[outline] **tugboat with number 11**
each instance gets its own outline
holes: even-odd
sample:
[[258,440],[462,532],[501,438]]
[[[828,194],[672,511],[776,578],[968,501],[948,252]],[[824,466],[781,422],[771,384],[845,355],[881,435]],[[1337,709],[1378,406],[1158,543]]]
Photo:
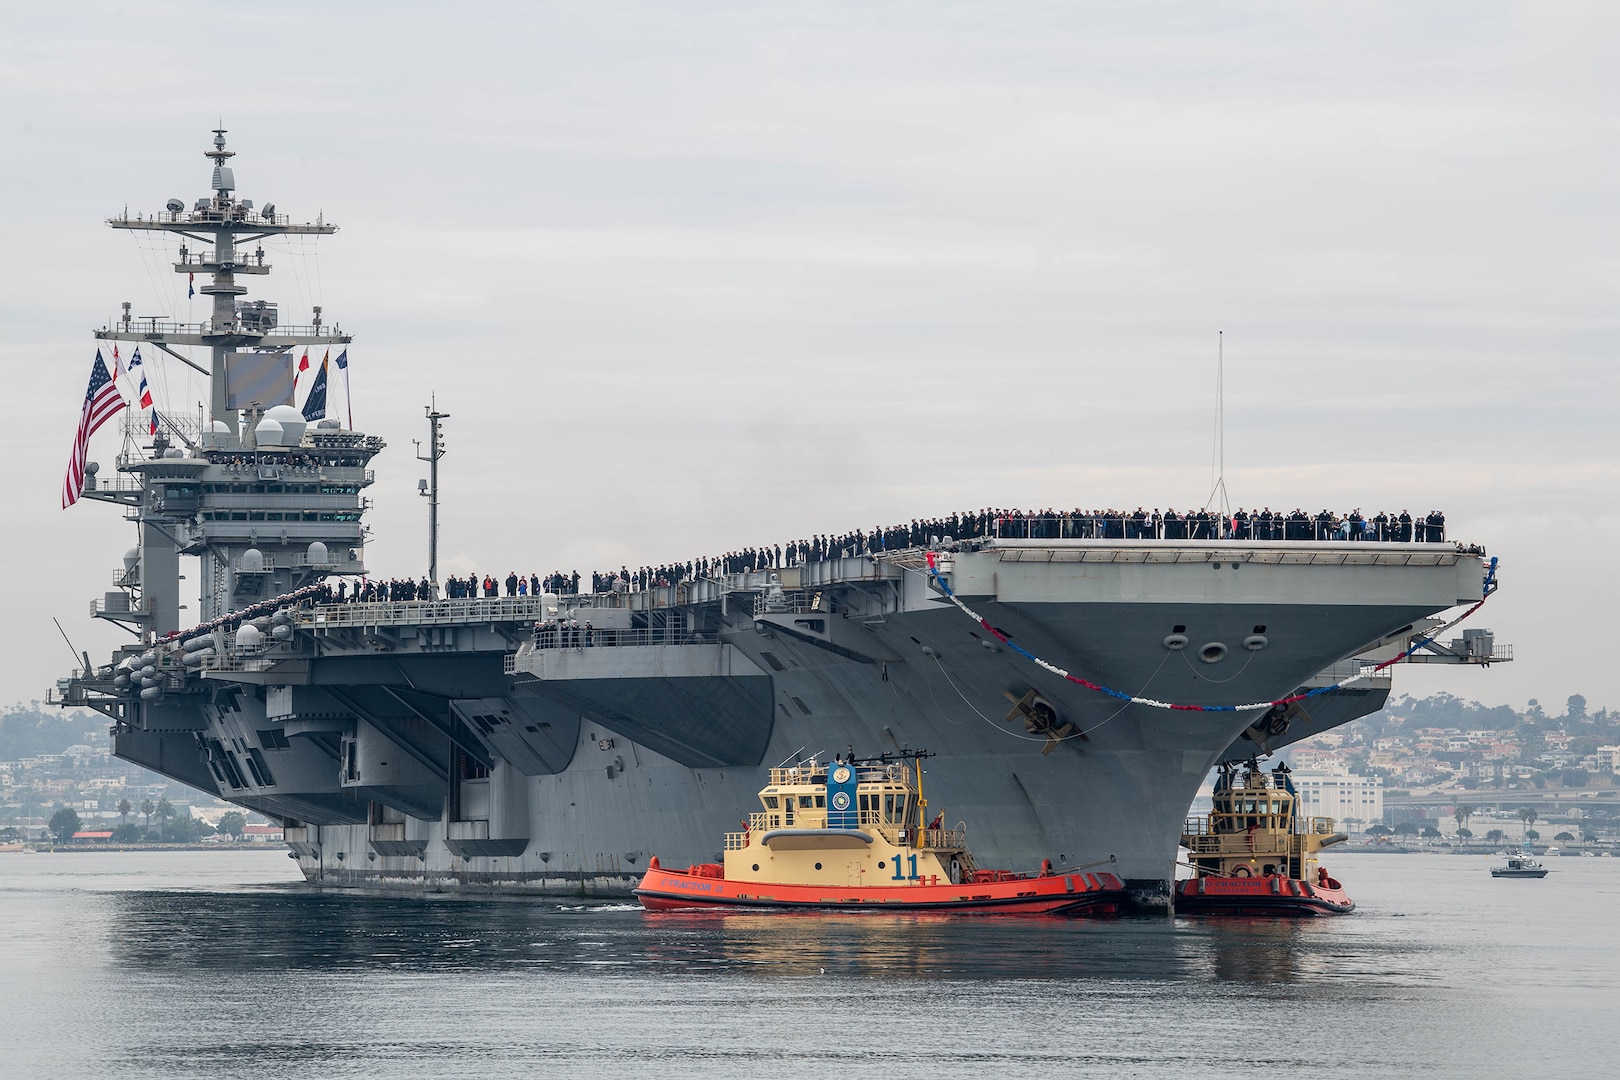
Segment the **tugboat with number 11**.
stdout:
[[724,864],[703,863],[682,870],[664,869],[655,856],[635,893],[651,911],[738,908],[831,911],[935,911],[954,914],[1115,914],[1126,897],[1124,883],[1113,874],[1077,867],[1057,875],[1047,859],[1038,872],[1023,873],[978,868],[966,846],[965,823],[946,829],[942,811],[924,826],[927,803],[921,794],[921,762],[927,751],[905,752],[873,758],[839,757],[830,765],[816,761],[774,768],[760,796],[764,809],[745,820],[743,831],[726,834]]

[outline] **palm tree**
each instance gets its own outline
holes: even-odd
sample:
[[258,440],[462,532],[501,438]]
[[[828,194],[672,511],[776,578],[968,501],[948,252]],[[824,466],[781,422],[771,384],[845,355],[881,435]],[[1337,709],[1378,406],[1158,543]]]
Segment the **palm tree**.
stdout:
[[1465,831],[1467,820],[1477,812],[1477,807],[1470,804],[1457,804],[1454,809],[1454,816],[1457,822],[1459,833]]
[[175,815],[174,807],[166,797],[160,797],[154,815],[158,820],[166,839],[166,823]]
[[120,822],[121,826],[127,823],[127,818],[132,810],[132,803],[126,798],[120,800],[117,807],[120,817]]
[[1517,815],[1525,824],[1527,832],[1537,819],[1537,811],[1532,807],[1526,806],[1519,809]]
[[151,824],[151,819],[156,809],[155,805],[151,799],[147,798],[142,801],[140,808],[142,814],[145,819],[145,826],[144,831],[149,833]]

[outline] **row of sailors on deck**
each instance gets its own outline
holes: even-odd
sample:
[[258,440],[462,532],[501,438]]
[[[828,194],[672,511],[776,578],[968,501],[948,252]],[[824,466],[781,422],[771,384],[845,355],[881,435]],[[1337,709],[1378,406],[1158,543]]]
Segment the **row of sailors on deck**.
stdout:
[[535,645],[539,648],[577,648],[590,647],[596,645],[596,632],[589,621],[582,623],[574,619],[550,619],[534,623],[533,634]]
[[330,602],[349,603],[396,602],[438,599],[437,590],[427,577],[423,577],[419,582],[408,578],[384,580],[363,579],[356,582],[340,581],[334,590],[329,588]]
[[1028,514],[1014,512],[997,519],[995,535],[1000,538],[1027,539],[1222,539],[1280,541],[1336,540],[1358,542],[1445,542],[1445,516],[1438,510],[1416,517],[1404,509],[1398,514],[1382,511],[1368,517],[1358,508],[1343,516],[1325,509],[1313,514],[1297,508],[1290,512],[1239,509],[1230,515],[1204,509],[1179,514],[1173,509],[1147,511],[1139,506],[1133,513],[1115,510],[1061,512],[1050,510]]
[[[1231,539],[1272,541],[1441,542],[1445,540],[1445,516],[1438,510],[1416,518],[1406,510],[1365,516],[1358,508],[1343,516],[1324,510],[1312,515],[1298,508],[1290,512],[1239,509],[1229,516],[1206,509],[1182,513],[1139,508],[1131,512],[1115,510],[1034,511],[986,509],[841,534],[820,534],[784,544],[766,544],[676,563],[591,572],[590,593],[622,593],[679,585],[687,581],[921,548],[944,538],[1187,540]],[[544,593],[578,595],[584,582],[581,573],[520,574],[513,570],[502,579],[489,574],[447,578],[443,595],[449,599],[540,596]],[[435,586],[425,579],[357,583],[349,596],[339,584],[337,601],[377,602],[439,599]]]

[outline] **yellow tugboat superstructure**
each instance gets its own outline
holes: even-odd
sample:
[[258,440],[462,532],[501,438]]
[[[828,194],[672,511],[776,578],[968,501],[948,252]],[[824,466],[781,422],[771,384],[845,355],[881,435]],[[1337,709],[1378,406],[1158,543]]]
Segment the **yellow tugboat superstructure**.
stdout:
[[1124,885],[1114,874],[1077,868],[1055,873],[1048,859],[1037,873],[979,869],[967,847],[965,822],[946,828],[942,811],[929,818],[922,785],[924,750],[871,758],[837,757],[830,765],[815,759],[771,769],[759,795],[762,809],[750,815],[741,831],[725,834],[723,864],[699,864],[683,870],[666,869],[654,858],[636,893],[650,911],[728,906],[854,910],[944,910],[965,913],[1035,913],[1114,912],[1124,897]]
[[816,884],[833,882],[848,885],[960,882],[971,879],[976,868],[966,845],[966,827],[944,828],[942,813],[925,825],[926,800],[922,794],[922,755],[909,760],[836,761],[830,765],[816,762],[770,769],[769,782],[759,795],[763,810],[751,814],[743,831],[725,834],[724,869],[729,881]]
[[1308,817],[1298,814],[1299,798],[1285,763],[1268,773],[1252,760],[1246,764],[1222,763],[1214,789],[1210,814],[1188,819],[1181,839],[1197,876],[1176,883],[1175,904],[1177,912],[1216,914],[1340,914],[1355,907],[1339,883],[1318,864],[1317,851],[1346,840],[1329,817]]

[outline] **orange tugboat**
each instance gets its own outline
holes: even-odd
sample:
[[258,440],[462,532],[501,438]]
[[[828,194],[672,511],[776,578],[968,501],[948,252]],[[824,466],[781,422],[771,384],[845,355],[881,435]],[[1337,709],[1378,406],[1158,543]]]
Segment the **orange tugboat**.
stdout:
[[759,793],[764,810],[750,815],[743,831],[726,834],[723,865],[710,863],[666,870],[654,858],[635,893],[651,911],[733,908],[829,911],[934,911],[956,914],[1114,914],[1125,898],[1124,884],[1115,874],[1080,868],[1056,872],[1046,860],[1039,872],[1023,873],[978,868],[966,846],[965,827],[943,828],[943,812],[924,825],[927,804],[921,793],[921,760],[930,754],[920,751],[871,758],[839,757],[830,765],[816,761],[770,769],[768,785]]
[[1188,820],[1182,839],[1197,874],[1176,883],[1174,904],[1177,914],[1286,915],[1306,916],[1344,914],[1355,908],[1340,882],[1317,864],[1316,851],[1347,839],[1328,817],[1302,818],[1297,815],[1298,799],[1285,764],[1268,773],[1252,760],[1244,766],[1222,764],[1214,790],[1212,813]]

